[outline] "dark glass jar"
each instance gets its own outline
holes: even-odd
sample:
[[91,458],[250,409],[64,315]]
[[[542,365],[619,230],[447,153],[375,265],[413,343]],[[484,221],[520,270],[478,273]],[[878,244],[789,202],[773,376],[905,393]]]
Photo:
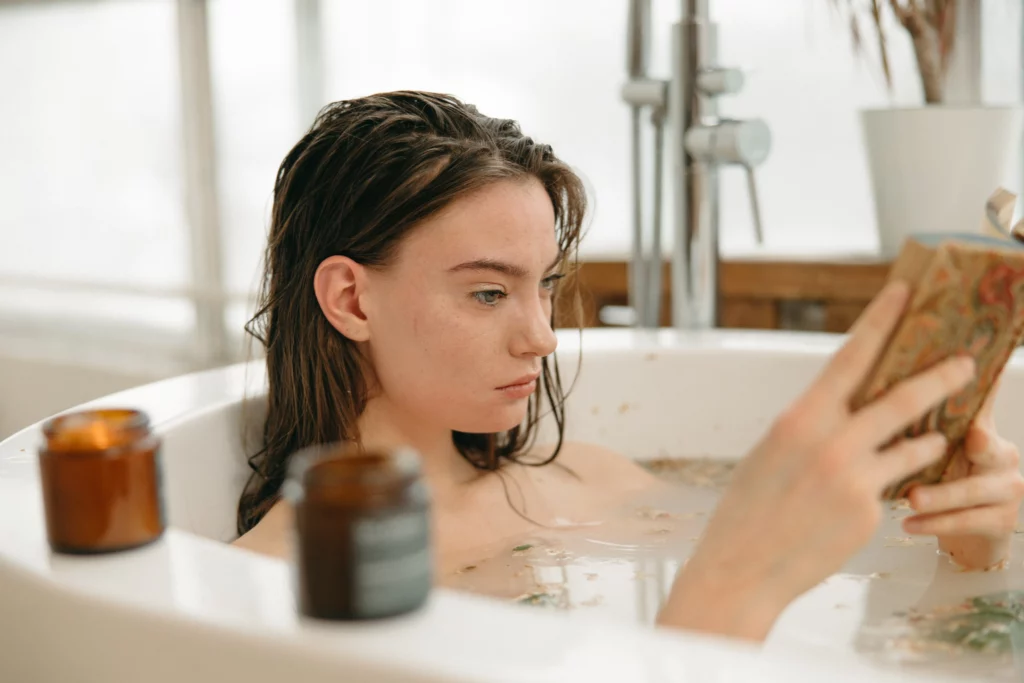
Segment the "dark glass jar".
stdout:
[[49,545],[56,552],[82,554],[113,552],[138,547],[158,539],[166,528],[161,486],[160,439],[151,433],[148,416],[141,411],[128,409],[96,409],[63,414],[48,421],[42,426],[46,444],[39,451],[40,473]]
[[283,494],[293,507],[295,518],[295,580],[299,612],[309,617],[333,620],[356,620],[388,617],[416,610],[427,600],[432,581],[429,494],[421,475],[420,455],[409,449],[365,452],[346,444],[331,444],[307,448],[294,455]]

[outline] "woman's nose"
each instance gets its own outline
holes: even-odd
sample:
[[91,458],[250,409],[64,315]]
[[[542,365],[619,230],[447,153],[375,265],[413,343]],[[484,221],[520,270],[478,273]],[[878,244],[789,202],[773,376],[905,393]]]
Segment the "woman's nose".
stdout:
[[521,355],[542,357],[550,355],[555,351],[557,344],[557,339],[552,328],[550,303],[540,300],[533,303],[529,311],[525,312],[525,319],[521,334],[517,335],[518,340],[513,351],[516,355]]

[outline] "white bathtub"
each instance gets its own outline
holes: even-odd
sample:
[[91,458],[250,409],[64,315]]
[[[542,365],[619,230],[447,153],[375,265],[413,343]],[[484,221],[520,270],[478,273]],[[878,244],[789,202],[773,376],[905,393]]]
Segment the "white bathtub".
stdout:
[[[860,616],[876,608],[869,593],[851,584],[809,594],[784,615],[766,648],[756,649],[726,640],[659,631],[639,623],[579,613],[553,613],[438,589],[419,613],[389,621],[351,625],[310,624],[295,617],[288,565],[225,545],[234,535],[235,505],[246,474],[242,445],[241,398],[260,393],[264,377],[260,363],[179,377],[106,397],[88,405],[135,406],[148,412],[164,439],[165,486],[171,529],[159,543],[135,551],[99,557],[52,556],[46,544],[35,455],[40,425],[31,426],[0,445],[0,681],[158,682],[295,681],[649,681],[809,681],[918,680],[859,656],[851,645]],[[666,455],[736,457],[746,452],[787,402],[800,393],[842,339],[826,335],[727,332],[681,335],[671,331],[588,330],[583,334],[584,364],[569,403],[569,437],[599,442],[637,459]],[[1024,404],[1024,357],[1017,355],[1007,370],[995,414],[1005,435],[1024,445],[1024,420],[1015,419],[1013,407]],[[572,378],[580,345],[579,333],[559,333],[563,378]],[[922,567],[920,581],[899,588],[910,602],[926,591],[933,567]],[[820,605],[838,590],[852,609],[832,612]],[[261,416],[249,412],[250,431]]]

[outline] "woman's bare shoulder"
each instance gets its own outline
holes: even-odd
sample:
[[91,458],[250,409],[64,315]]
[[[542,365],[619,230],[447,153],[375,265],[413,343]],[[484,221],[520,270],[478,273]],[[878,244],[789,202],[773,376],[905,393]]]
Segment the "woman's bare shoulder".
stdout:
[[234,541],[232,545],[272,557],[287,558],[291,555],[290,540],[291,540],[292,512],[290,507],[285,501],[278,501],[254,527]]
[[566,442],[562,447],[557,461],[577,474],[587,483],[611,487],[622,490],[632,490],[643,489],[661,485],[661,481],[634,461],[624,455],[613,450],[596,444],[584,442]]

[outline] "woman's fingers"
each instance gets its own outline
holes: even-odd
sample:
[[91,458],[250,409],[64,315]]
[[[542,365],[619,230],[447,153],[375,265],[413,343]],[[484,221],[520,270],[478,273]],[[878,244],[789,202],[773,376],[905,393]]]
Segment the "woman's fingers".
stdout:
[[947,440],[940,434],[933,432],[922,436],[904,440],[886,450],[877,456],[876,472],[879,478],[875,485],[879,491],[892,484],[920,471],[925,467],[941,458],[948,446]]
[[916,486],[908,496],[913,509],[919,513],[937,513],[989,505],[1007,503],[1017,503],[1024,494],[1024,479],[1016,473],[1001,473],[972,476],[959,480],[927,486]]
[[1017,470],[1019,466],[1019,453],[1017,449],[1012,443],[1000,438],[988,430],[980,427],[972,427],[967,436],[965,443],[965,456],[972,466],[972,471],[979,474],[987,472]]
[[858,412],[851,421],[850,429],[864,440],[857,445],[866,448],[876,448],[887,442],[946,398],[960,390],[973,379],[975,372],[974,360],[968,356],[948,359],[898,384],[882,397]]
[[951,535],[955,536],[974,535],[995,538],[1011,534],[1015,528],[1017,516],[1015,507],[1003,505],[990,505],[948,512],[920,515],[904,519],[903,526],[908,533],[940,536]]
[[855,392],[888,341],[904,309],[909,296],[909,288],[905,283],[897,281],[889,284],[875,297],[851,328],[848,340],[827,365],[809,392],[821,397],[837,397],[845,404]]

